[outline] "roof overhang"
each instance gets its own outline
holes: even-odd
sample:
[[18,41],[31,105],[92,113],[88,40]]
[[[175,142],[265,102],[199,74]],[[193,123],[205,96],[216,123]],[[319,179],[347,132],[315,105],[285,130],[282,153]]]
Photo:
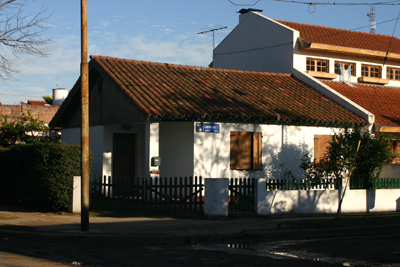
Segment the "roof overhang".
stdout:
[[374,132],[377,133],[400,133],[400,127],[385,126],[381,126],[376,124],[374,126]]
[[325,44],[313,43],[307,41],[299,37],[298,39],[299,49],[302,50],[316,51],[336,53],[342,54],[346,54],[362,56],[376,58],[386,58],[390,60],[400,60],[400,54],[392,53],[388,53],[384,52],[365,49],[339,46]]

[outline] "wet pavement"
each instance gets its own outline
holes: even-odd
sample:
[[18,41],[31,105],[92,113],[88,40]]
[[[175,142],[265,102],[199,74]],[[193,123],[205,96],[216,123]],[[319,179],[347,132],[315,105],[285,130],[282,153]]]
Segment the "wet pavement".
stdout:
[[[325,229],[291,229],[289,222],[311,218],[302,216],[213,218],[185,219],[161,218],[113,218],[91,217],[89,233],[80,231],[80,215],[30,212],[8,210],[0,207],[0,266],[396,266],[400,266],[400,222],[383,226],[346,227]],[[333,219],[335,216],[322,216],[311,219]]]

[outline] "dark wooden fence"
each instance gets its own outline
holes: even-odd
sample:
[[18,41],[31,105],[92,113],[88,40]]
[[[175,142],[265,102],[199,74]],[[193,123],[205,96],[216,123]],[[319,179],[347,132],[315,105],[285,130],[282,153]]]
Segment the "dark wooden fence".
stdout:
[[341,179],[330,178],[328,179],[298,179],[300,180],[294,179],[266,179],[266,189],[270,191],[273,190],[304,190],[327,189],[339,189],[339,185],[341,184]]
[[366,179],[361,179],[351,178],[350,181],[350,189],[383,189],[400,188],[400,178],[386,178]]
[[231,178],[229,181],[229,203],[228,207],[230,212],[255,212],[255,197],[256,179],[252,178]]
[[165,177],[145,178],[115,177],[105,177],[93,176],[91,179],[91,191],[90,198],[91,208],[104,210],[121,209],[135,211],[162,211],[171,212],[194,211],[203,212],[204,198],[203,200],[204,186],[202,177],[181,177],[169,178]]

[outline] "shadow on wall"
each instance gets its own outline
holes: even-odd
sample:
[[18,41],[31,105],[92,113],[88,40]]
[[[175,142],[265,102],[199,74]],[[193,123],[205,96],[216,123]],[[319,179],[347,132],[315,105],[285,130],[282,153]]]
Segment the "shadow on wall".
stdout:
[[399,212],[400,212],[400,196],[396,201],[396,211]]
[[285,144],[279,153],[271,155],[271,162],[269,168],[269,173],[268,178],[279,179],[287,178],[288,179],[299,179],[303,178],[304,174],[302,169],[300,169],[301,159],[306,151],[304,144],[297,145],[291,144]]

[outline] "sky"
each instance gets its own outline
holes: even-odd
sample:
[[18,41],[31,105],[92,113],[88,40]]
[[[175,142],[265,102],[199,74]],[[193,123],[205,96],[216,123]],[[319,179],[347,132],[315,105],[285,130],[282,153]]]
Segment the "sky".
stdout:
[[[400,39],[400,25],[396,24],[400,9],[400,1],[376,0],[339,0],[334,2],[325,0],[314,1],[319,4],[312,6],[296,2],[311,2],[309,1],[236,0],[87,0],[88,14],[88,54],[107,56],[129,59],[207,67],[212,62],[213,38],[216,46],[237,26],[239,18],[238,11],[243,8],[253,8],[262,10],[263,15],[275,19],[360,31],[370,32],[369,14],[371,5],[323,5],[323,3],[397,3],[397,5],[375,5],[377,27],[376,34],[393,35]],[[0,103],[13,105],[30,100],[42,100],[43,96],[52,95],[52,89],[57,88],[72,89],[80,74],[81,49],[80,0],[28,0],[28,13],[33,14],[43,6],[50,17],[46,22],[50,28],[43,34],[43,38],[51,38],[51,43],[42,48],[49,56],[43,57],[24,55],[9,58],[18,72],[11,80],[0,81]],[[215,31],[202,34],[198,33],[224,27],[228,27]],[[0,53],[9,54],[4,48]]]

